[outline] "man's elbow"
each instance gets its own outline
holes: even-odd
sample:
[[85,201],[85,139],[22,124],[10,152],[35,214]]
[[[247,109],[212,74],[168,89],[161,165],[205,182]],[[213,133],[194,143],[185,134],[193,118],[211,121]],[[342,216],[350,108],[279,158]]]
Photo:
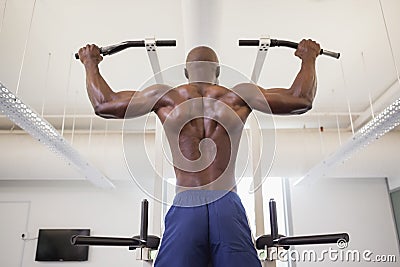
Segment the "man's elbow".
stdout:
[[312,102],[306,102],[308,103],[304,103],[300,106],[295,109],[294,109],[289,113],[295,115],[300,115],[305,113],[311,110],[313,106],[312,107]]
[[102,104],[101,104],[94,106],[94,113],[98,116],[102,118],[109,119],[119,119],[124,117],[122,116],[121,118],[121,115],[116,113],[117,112],[113,111],[110,110]]

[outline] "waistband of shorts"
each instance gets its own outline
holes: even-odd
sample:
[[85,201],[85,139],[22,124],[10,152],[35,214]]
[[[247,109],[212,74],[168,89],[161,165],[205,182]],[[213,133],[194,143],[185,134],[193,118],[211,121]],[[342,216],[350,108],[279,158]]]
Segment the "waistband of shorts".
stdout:
[[232,197],[236,198],[239,196],[235,192],[227,190],[187,190],[177,193],[174,199],[173,204],[175,206],[189,207],[200,206],[212,203],[223,197]]

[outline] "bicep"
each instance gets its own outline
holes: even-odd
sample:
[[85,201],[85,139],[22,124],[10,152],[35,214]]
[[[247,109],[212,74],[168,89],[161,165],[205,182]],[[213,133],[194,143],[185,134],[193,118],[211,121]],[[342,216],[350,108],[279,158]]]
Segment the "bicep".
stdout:
[[134,91],[119,91],[121,92],[114,93],[109,101],[104,102],[100,104],[95,107],[95,113],[99,116],[103,117],[104,118],[109,118],[120,119],[125,118],[125,115],[133,95],[138,92]]
[[[311,109],[311,105],[307,99],[297,97],[291,94],[287,94],[286,92],[282,92],[278,90],[269,92],[267,89],[263,94],[268,104],[268,113],[280,115],[286,115],[301,114]],[[287,90],[286,88],[282,90]],[[259,110],[262,111],[264,110]]]
[[304,99],[294,96],[291,89],[277,88],[269,89],[265,89],[257,85],[253,84],[242,84],[235,87],[235,92],[239,94],[245,101],[250,108],[256,110],[266,113],[271,114],[278,114],[280,115],[305,113],[303,112],[309,109],[309,103]]
[[264,89],[257,85],[259,92],[254,99],[253,104],[253,108],[262,112],[270,114],[286,114],[290,113],[292,105],[298,100],[290,93],[292,92],[288,89],[280,88]]
[[234,92],[240,96],[252,110],[256,110],[260,111],[264,113],[273,114],[283,105],[280,104],[284,101],[283,96],[289,94],[289,90],[281,88],[269,89],[267,90],[255,84],[249,83],[244,83],[238,85],[233,88]]

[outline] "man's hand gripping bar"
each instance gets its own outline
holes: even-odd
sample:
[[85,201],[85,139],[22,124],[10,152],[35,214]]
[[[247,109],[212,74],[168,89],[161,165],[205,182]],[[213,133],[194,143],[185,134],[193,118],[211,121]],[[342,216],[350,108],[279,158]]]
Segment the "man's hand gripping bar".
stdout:
[[[295,49],[297,49],[298,45],[298,43],[284,40],[270,39],[270,47],[281,47],[279,46],[287,47]],[[260,41],[258,40],[239,40],[239,46],[259,46]],[[330,51],[323,49],[321,49],[319,54],[329,56],[334,58],[339,59],[340,55],[340,53]]]

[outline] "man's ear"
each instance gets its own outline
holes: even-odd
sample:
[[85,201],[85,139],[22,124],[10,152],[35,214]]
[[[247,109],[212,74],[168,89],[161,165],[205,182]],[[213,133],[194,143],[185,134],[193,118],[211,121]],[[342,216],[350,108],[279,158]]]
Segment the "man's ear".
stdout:
[[216,73],[216,77],[219,77],[220,73],[220,66],[217,66]]
[[189,77],[188,72],[186,68],[184,68],[184,73],[186,78],[189,79]]

